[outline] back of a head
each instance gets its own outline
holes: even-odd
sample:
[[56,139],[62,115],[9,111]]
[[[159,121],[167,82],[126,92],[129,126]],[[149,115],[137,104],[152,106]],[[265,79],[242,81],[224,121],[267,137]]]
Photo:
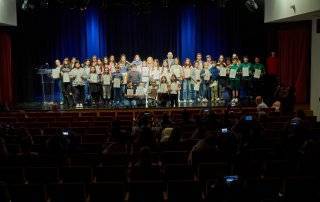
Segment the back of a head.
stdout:
[[258,105],[262,103],[263,101],[262,97],[261,96],[257,96],[256,99],[256,105]]

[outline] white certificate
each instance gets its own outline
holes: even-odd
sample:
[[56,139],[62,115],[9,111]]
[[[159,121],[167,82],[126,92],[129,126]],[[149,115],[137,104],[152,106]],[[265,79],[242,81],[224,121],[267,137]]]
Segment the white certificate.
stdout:
[[133,96],[134,94],[134,90],[132,89],[127,89],[127,96]]
[[225,77],[227,72],[225,67],[221,67],[220,70],[219,74],[221,77]]
[[137,87],[136,91],[136,95],[139,96],[141,96],[145,94],[145,88],[141,87]]
[[237,70],[235,69],[230,69],[230,73],[229,78],[235,78],[236,76]]
[[248,77],[249,75],[249,68],[247,67],[243,68],[242,69],[242,76],[244,77]]
[[259,79],[261,75],[261,70],[259,69],[255,69],[254,76],[254,78]]
[[104,75],[103,78],[103,85],[110,85],[111,81],[111,79],[109,75]]
[[65,83],[70,82],[70,78],[69,73],[63,73],[63,82]]
[[120,82],[121,84],[120,78],[114,78],[114,80],[113,87],[116,88],[120,88]]
[[53,69],[52,72],[52,78],[54,79],[58,79],[60,76],[60,70],[58,69]]

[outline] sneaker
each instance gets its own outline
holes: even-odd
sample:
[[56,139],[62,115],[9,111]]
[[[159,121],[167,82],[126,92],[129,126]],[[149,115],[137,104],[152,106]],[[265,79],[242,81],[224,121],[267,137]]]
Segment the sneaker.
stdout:
[[61,101],[60,104],[61,105],[65,104]]
[[186,103],[187,101],[186,100],[182,100],[182,103]]
[[193,103],[193,100],[190,99],[189,101],[188,99],[188,103]]
[[76,104],[76,108],[79,108],[80,106],[80,104]]
[[80,108],[83,108],[83,104],[81,102],[79,105]]

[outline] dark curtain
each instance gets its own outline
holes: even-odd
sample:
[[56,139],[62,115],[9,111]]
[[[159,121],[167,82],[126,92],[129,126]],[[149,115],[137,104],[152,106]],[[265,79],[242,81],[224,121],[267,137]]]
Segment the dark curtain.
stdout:
[[280,80],[282,84],[289,86],[294,86],[296,93],[296,103],[305,103],[308,101],[309,93],[308,89],[309,85],[310,61],[310,42],[311,32],[310,34],[311,27],[310,22],[304,22],[302,23],[295,23],[283,25],[280,28],[278,32],[278,41],[280,64]]
[[196,52],[201,52],[205,55],[210,54],[217,58],[219,54],[231,55],[234,51],[244,56],[265,55],[263,12],[249,12],[240,2],[236,2],[224,8],[220,8],[211,3],[195,5],[174,6],[169,8],[159,7],[151,7],[148,12],[139,13],[130,6],[110,7],[103,9],[90,6],[87,10],[50,8],[31,12],[18,11],[18,27],[12,32],[14,67],[15,71],[16,93],[18,102],[27,101],[34,101],[40,98],[41,90],[35,68],[48,62],[51,67],[56,58],[70,57],[75,56],[82,60],[95,54],[101,57],[112,54],[119,58],[120,54],[125,53],[130,61],[134,54],[138,53],[144,57],[153,56],[161,60],[165,57],[167,52],[171,51],[182,59],[189,57],[194,59]]
[[0,30],[0,104],[2,105],[6,105],[11,106],[13,101],[12,82],[12,75],[11,54],[11,38],[9,33],[5,31]]

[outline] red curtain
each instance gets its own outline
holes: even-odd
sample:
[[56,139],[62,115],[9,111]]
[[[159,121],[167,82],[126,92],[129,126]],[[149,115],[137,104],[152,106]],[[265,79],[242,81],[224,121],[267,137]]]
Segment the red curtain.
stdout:
[[13,100],[12,81],[12,73],[11,52],[11,38],[9,33],[5,31],[0,31],[0,104],[9,106],[12,105]]
[[310,63],[310,29],[311,31],[310,23],[303,23],[298,23],[286,24],[282,25],[278,31],[278,45],[280,72],[280,80],[283,85],[291,86],[295,87],[296,93],[296,103],[307,103],[309,94],[308,89],[309,83]]

